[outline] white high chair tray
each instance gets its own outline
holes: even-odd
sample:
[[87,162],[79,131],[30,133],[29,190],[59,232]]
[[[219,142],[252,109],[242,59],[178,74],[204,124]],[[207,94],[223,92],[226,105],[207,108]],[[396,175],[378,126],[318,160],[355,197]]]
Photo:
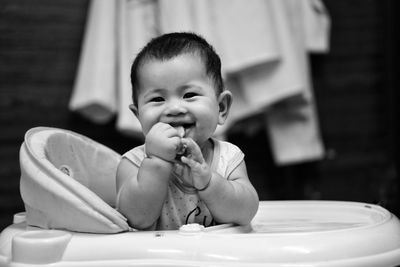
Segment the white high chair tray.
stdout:
[[258,213],[250,225],[244,226],[222,225],[206,228],[196,225],[186,225],[175,231],[148,231],[126,232],[114,234],[91,234],[57,230],[47,230],[26,226],[23,214],[16,214],[14,224],[3,230],[0,236],[0,266],[34,266],[50,264],[55,267],[74,266],[236,266],[329,266],[392,267],[400,264],[400,224],[398,219],[384,208],[374,205],[351,202],[319,201],[261,201]]

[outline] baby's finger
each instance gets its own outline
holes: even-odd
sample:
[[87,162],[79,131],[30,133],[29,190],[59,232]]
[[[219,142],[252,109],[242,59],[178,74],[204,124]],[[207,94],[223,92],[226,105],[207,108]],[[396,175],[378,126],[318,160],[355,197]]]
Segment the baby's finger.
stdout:
[[172,136],[174,137],[170,137],[169,139],[171,143],[176,149],[177,150],[182,146],[181,142],[181,138],[176,136]]
[[177,128],[170,126],[172,125],[167,124],[167,125],[164,131],[167,136],[170,137],[177,137],[181,138],[179,130]]
[[185,154],[186,152],[186,147],[187,149],[186,145],[184,145],[180,142],[176,149],[176,154],[180,156]]
[[192,169],[193,169],[197,168],[200,164],[196,161],[192,159],[185,156],[182,156],[181,158],[181,162],[185,164],[191,168]]
[[203,162],[204,160],[200,147],[190,138],[182,138],[182,140],[181,141],[184,146],[186,146],[186,156],[193,159],[198,162]]

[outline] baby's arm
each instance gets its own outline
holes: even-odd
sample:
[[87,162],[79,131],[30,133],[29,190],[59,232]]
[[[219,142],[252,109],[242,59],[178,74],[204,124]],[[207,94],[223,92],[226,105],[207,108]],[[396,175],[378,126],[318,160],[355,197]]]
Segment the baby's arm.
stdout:
[[215,172],[212,172],[212,174],[209,187],[206,190],[199,192],[200,196],[206,204],[217,222],[222,223],[236,223],[242,225],[248,224],[252,220],[258,209],[259,199],[255,189],[250,182],[248,178],[245,161],[242,161],[239,166],[235,169],[227,179]]
[[176,152],[177,148],[180,144],[180,137],[175,129],[168,125],[159,123],[155,125],[150,131],[146,137],[145,147],[147,156],[138,167],[127,159],[122,159],[117,171],[117,192],[119,192],[119,196],[117,205],[122,214],[126,216],[131,226],[138,229],[145,229],[151,227],[156,221],[160,215],[162,207],[167,195],[168,183],[173,165],[172,162],[176,156]]
[[170,163],[156,157],[152,158],[145,158],[142,163],[139,169],[131,162],[123,157],[117,171],[117,192],[119,192],[119,196],[117,205],[120,212],[126,216],[130,225],[137,229],[145,229],[151,227],[160,215],[162,206],[167,195],[167,191],[169,176],[172,167]]
[[220,223],[235,223],[243,225],[247,224],[251,221],[258,209],[259,200],[256,191],[250,182],[248,176],[245,162],[243,160],[234,171],[230,175],[228,179],[211,170],[207,163],[205,162],[197,145],[191,140],[186,139],[185,141],[190,151],[190,155],[181,159],[183,163],[187,164],[191,170],[193,178],[193,183],[196,188],[200,189],[199,194],[201,198],[206,204],[216,221]]

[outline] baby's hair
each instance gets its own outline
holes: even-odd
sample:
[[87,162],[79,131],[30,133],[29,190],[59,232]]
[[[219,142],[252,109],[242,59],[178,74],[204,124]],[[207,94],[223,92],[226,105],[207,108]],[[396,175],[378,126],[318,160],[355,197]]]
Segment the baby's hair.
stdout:
[[162,35],[152,39],[137,55],[131,67],[131,80],[133,104],[137,107],[138,86],[139,82],[138,77],[138,71],[142,64],[150,60],[168,60],[183,54],[194,54],[200,56],[201,59],[205,66],[206,73],[214,83],[217,95],[218,95],[224,90],[224,86],[221,71],[221,62],[220,58],[211,45],[202,37],[196,34],[188,32],[175,32]]

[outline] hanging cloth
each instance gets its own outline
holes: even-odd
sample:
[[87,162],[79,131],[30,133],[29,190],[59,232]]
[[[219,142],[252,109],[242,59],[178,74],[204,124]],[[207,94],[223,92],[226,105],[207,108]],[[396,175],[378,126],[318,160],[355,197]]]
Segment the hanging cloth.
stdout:
[[114,115],[117,109],[116,86],[116,66],[115,53],[116,49],[115,34],[115,27],[116,21],[115,12],[116,8],[114,1],[102,0],[90,1],[84,38],[74,86],[69,105],[70,110],[78,112],[95,123],[104,123],[110,120]]
[[[276,164],[288,164],[303,161],[319,159],[325,154],[320,135],[309,72],[307,53],[311,51],[326,52],[328,48],[329,18],[320,0],[253,0],[249,1],[235,0],[158,0],[120,0],[118,1],[93,1],[90,9],[78,74],[70,104],[70,108],[100,122],[109,119],[113,113],[117,113],[117,127],[120,131],[136,136],[142,136],[140,124],[128,107],[131,102],[130,66],[136,54],[151,38],[159,34],[174,31],[191,31],[201,34],[214,46],[221,57],[227,86],[234,93],[234,100],[230,115],[225,125],[217,129],[217,134],[224,134],[237,120],[265,112],[265,120],[260,122],[266,124]],[[98,67],[92,68],[97,64],[108,67],[107,72]],[[100,33],[109,37],[100,42]],[[105,58],[101,53],[108,50]]]
[[275,161],[279,165],[290,164],[322,159],[325,152],[320,132],[309,66],[308,53],[313,52],[323,53],[328,51],[329,47],[329,37],[330,21],[327,13],[321,1],[317,0],[305,0],[301,1],[295,0],[279,1],[275,0],[275,10],[274,14],[282,14],[281,21],[281,25],[286,24],[287,31],[280,31],[282,34],[287,33],[285,44],[292,45],[286,49],[292,49],[292,54],[294,66],[300,74],[299,85],[302,85],[303,93],[297,96],[290,97],[272,106],[266,114],[266,118],[267,130],[270,140],[272,151]]
[[121,0],[117,2],[117,15],[118,21],[117,40],[118,44],[117,48],[117,78],[118,84],[117,88],[118,94],[118,113],[116,127],[119,131],[132,136],[142,138],[141,127],[140,123],[128,107],[132,102],[132,88],[130,82],[130,68],[136,55],[146,44],[150,39],[156,36],[158,31],[156,21],[157,13],[157,1],[151,0]]

